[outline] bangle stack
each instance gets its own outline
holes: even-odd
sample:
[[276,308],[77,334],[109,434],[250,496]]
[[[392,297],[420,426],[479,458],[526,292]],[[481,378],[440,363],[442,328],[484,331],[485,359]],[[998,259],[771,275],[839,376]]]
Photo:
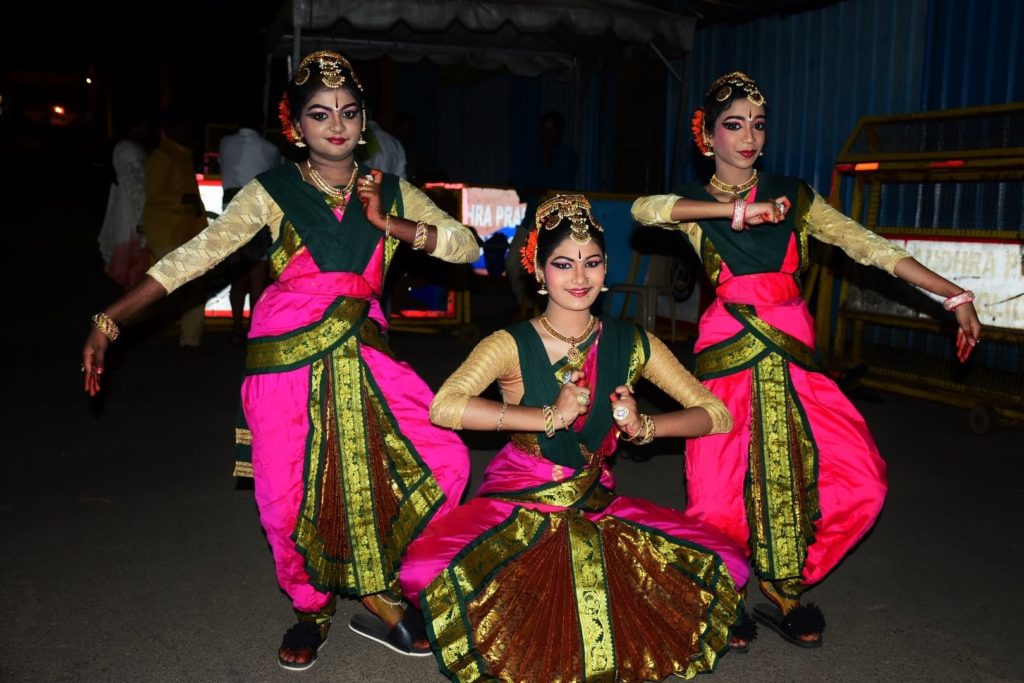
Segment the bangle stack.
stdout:
[[745,223],[746,203],[744,199],[736,199],[734,202],[733,214],[732,218],[731,227],[734,231],[742,231],[746,229]]
[[119,328],[113,320],[103,312],[94,315],[91,319],[92,325],[106,336],[110,342],[116,341],[120,333]]
[[414,239],[412,243],[412,248],[415,250],[422,250],[426,243],[428,235],[427,224],[423,222],[418,222],[416,225],[416,229]]
[[944,300],[943,305],[946,311],[953,311],[958,307],[967,303],[972,303],[975,299],[975,294],[969,290],[965,290],[960,293]]
[[503,423],[506,413],[508,406],[507,402],[503,401],[501,410],[497,422],[496,431],[501,431]]
[[[628,438],[629,441],[637,445],[646,445],[652,442],[656,435],[656,428],[653,418],[646,414],[640,414],[641,427],[636,434]],[[639,436],[643,433],[642,437]]]
[[554,419],[554,408],[550,405],[545,405],[541,407],[545,423],[545,435],[549,438],[553,438],[555,434]]

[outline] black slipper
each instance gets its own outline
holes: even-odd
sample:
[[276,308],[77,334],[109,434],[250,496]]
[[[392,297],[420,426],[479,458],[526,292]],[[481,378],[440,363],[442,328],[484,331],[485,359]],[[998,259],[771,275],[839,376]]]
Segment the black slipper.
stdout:
[[[825,628],[825,617],[819,608],[813,604],[799,605],[790,610],[785,616],[780,618],[778,610],[774,605],[759,603],[753,608],[754,618],[775,631],[787,641],[802,648],[811,649],[821,647],[823,643],[823,632]],[[802,640],[800,635],[817,634],[818,640],[810,641]]]
[[425,639],[425,627],[422,627],[422,617],[420,612],[411,607],[407,611],[405,618],[389,630],[386,624],[377,617],[369,613],[357,613],[350,620],[349,627],[353,632],[380,643],[402,655],[419,657],[432,656],[432,649],[418,649],[413,646],[416,639]]
[[[740,654],[747,654],[753,641],[757,638],[758,631],[756,622],[748,613],[744,612],[733,629],[730,640],[730,651]],[[732,643],[736,640],[746,641],[746,645],[742,646],[737,646]]]
[[279,653],[278,663],[284,669],[292,671],[303,671],[312,667],[317,661],[319,649],[326,643],[326,636],[321,636],[320,626],[312,621],[300,621],[289,629],[284,635],[280,649],[300,650],[308,650],[312,654],[307,662],[294,662],[283,659]]

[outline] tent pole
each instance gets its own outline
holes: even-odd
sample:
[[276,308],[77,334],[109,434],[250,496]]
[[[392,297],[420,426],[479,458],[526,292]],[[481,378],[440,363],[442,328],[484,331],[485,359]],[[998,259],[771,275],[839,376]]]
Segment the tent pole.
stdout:
[[657,47],[653,41],[648,43],[650,47],[656,55],[662,62],[666,68],[672,75],[678,83],[682,84],[682,78],[671,65],[661,51]]
[[265,136],[267,131],[268,121],[268,112],[270,101],[270,92],[272,72],[272,66],[273,54],[269,51],[265,56],[265,65],[263,91],[262,124],[261,132]]

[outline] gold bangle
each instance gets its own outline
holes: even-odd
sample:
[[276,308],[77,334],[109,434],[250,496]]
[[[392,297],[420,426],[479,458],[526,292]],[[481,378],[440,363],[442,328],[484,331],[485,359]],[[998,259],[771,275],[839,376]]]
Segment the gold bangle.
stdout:
[[508,406],[507,402],[503,401],[501,410],[497,422],[496,431],[501,431],[503,423],[506,413]]
[[119,328],[113,320],[103,312],[93,315],[91,321],[94,327],[104,334],[110,342],[116,341],[120,333]]
[[[640,417],[641,423],[641,427],[636,434],[629,438],[628,440],[637,445],[646,445],[650,443],[654,440],[656,433],[656,429],[654,421],[649,415],[641,414]],[[644,436],[639,438],[642,431]]]
[[544,427],[545,435],[549,438],[553,438],[555,434],[554,421],[553,423],[554,413],[552,406],[548,405],[541,406],[545,422],[545,429]]
[[412,248],[415,250],[420,250],[424,248],[428,237],[427,224],[423,222],[416,222],[416,229],[414,239],[412,243]]
[[387,213],[385,220],[385,227],[384,234],[386,240],[390,237],[391,225],[391,213]]
[[561,413],[557,408],[558,407],[553,406],[553,410],[558,416],[562,424],[564,429],[568,431],[569,426],[565,419]]

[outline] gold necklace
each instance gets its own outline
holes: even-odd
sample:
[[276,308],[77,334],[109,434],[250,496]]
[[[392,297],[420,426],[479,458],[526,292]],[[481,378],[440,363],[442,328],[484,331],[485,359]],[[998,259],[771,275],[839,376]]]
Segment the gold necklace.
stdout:
[[713,174],[710,180],[711,186],[720,191],[730,194],[733,200],[741,199],[741,194],[753,188],[758,183],[758,175],[756,169],[754,169],[751,178],[743,183],[736,185],[727,184],[719,179]]
[[355,162],[351,176],[345,187],[340,190],[334,187],[321,176],[311,164],[308,158],[306,163],[310,178],[320,191],[337,198],[343,198],[351,192],[358,174],[359,163]]
[[563,342],[568,343],[570,347],[566,355],[570,362],[577,362],[581,354],[577,347],[580,342],[588,338],[593,330],[597,319],[591,314],[587,327],[578,337],[566,336],[556,331],[550,324],[545,316],[541,316],[540,321],[542,326],[550,335]]

